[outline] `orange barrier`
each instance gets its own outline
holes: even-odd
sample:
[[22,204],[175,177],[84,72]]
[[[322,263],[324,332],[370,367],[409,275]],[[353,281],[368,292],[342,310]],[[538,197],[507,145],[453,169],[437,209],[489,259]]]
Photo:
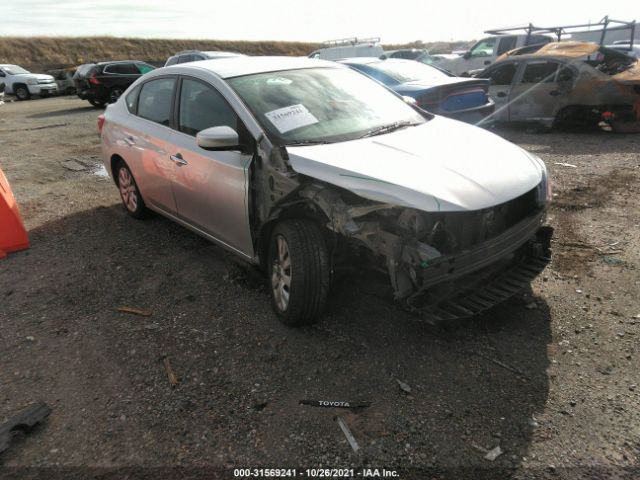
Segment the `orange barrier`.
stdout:
[[29,248],[29,240],[25,228],[18,210],[18,207],[11,189],[2,169],[0,169],[0,258],[4,258],[8,253]]

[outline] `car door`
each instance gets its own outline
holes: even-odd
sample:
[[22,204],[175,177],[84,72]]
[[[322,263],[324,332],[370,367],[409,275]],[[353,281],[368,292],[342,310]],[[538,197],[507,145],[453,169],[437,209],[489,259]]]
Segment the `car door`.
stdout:
[[169,142],[173,132],[170,126],[175,91],[177,84],[177,76],[166,76],[147,81],[128,93],[125,98],[125,103],[131,114],[123,124],[121,130],[122,139],[118,140],[126,147],[123,156],[131,169],[145,201],[151,207],[174,216],[178,214],[172,188],[173,179],[175,172],[174,163],[170,158]]
[[571,88],[572,80],[572,73],[571,69],[556,61],[548,60],[529,60],[524,66],[522,73],[518,76],[509,96],[509,114],[511,121],[531,121],[542,122],[546,124],[552,124],[556,114],[565,104]]
[[175,176],[173,186],[178,216],[189,225],[237,251],[248,255],[253,249],[248,216],[248,169],[253,157],[252,148],[222,151],[206,151],[196,144],[196,135],[199,131],[216,126],[229,126],[239,133],[241,144],[252,145],[249,134],[233,109],[220,93],[211,85],[196,78],[183,76],[180,83],[176,116],[177,124],[172,140],[173,144],[170,154],[174,161]]
[[509,121],[509,103],[510,93],[518,68],[518,63],[514,62],[509,62],[489,69],[478,77],[490,79],[489,94],[490,98],[495,102],[495,110],[492,117],[494,121]]

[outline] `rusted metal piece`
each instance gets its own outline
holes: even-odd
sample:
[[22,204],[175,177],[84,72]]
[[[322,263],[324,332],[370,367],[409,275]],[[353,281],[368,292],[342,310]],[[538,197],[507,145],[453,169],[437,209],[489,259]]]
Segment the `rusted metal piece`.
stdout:
[[18,431],[29,431],[37,424],[42,422],[51,412],[50,406],[43,402],[39,402],[24,409],[0,425],[0,453],[8,449],[13,434]]
[[117,311],[124,313],[134,314],[135,315],[147,317],[152,315],[152,311],[146,310],[130,307],[123,306],[118,308],[117,307]]
[[167,356],[166,355],[161,357],[170,385],[173,387],[177,386],[179,382],[177,375],[174,372]]

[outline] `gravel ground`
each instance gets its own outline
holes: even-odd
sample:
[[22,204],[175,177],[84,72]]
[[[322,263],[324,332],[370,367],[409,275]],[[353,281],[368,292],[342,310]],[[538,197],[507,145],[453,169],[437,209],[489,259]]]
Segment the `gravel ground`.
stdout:
[[[0,477],[86,478],[89,466],[105,478],[131,478],[153,472],[152,478],[221,472],[238,467],[382,467],[401,470],[403,478],[640,478],[640,300],[640,202],[640,136],[594,132],[533,134],[518,129],[497,132],[543,158],[551,171],[555,194],[549,222],[555,227],[554,260],[528,292],[478,318],[436,329],[394,306],[366,273],[351,275],[335,284],[327,313],[317,325],[293,330],[275,320],[264,286],[228,254],[185,229],[158,216],[138,222],[125,214],[111,180],[99,174],[99,141],[95,127],[98,111],[80,100],[64,97],[0,105],[0,165],[11,183],[30,235],[31,248],[0,261],[0,420],[41,399],[53,408],[47,422],[25,435],[18,435],[0,458]],[[371,402],[371,406],[357,411],[299,405],[303,398]],[[354,454],[335,419],[344,419],[362,449]],[[180,383],[170,386],[162,358],[167,357]],[[116,311],[123,305],[153,312],[146,317]],[[483,457],[498,445],[504,453],[492,462]],[[173,465],[183,470],[162,470]]]

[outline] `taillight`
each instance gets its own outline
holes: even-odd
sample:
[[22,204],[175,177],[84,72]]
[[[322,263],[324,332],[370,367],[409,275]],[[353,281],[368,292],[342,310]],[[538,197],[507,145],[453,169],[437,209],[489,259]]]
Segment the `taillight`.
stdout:
[[96,75],[96,71],[92,72],[88,79],[89,83],[93,84],[94,85],[99,85],[100,83]]
[[97,128],[99,133],[101,134],[104,125],[105,119],[105,118],[104,114],[100,114],[98,117],[97,122]]

